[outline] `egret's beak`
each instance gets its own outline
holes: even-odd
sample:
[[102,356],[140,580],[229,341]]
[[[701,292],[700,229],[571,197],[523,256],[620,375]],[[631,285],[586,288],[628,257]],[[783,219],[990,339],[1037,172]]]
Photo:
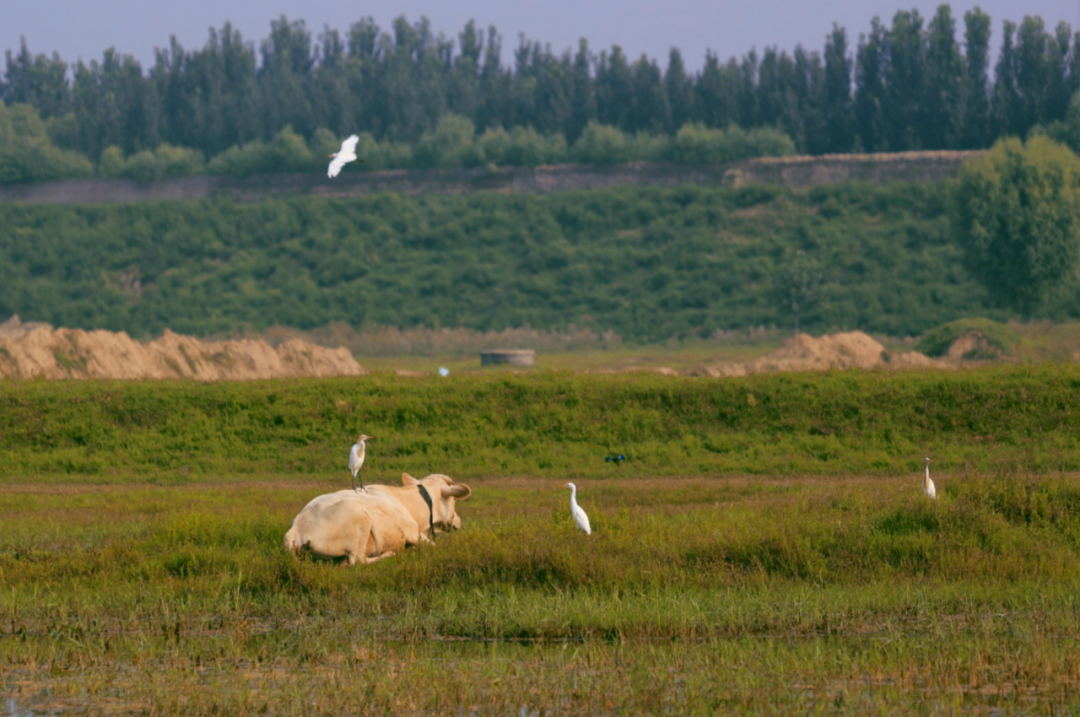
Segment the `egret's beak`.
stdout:
[[560,487],[564,488],[568,487],[568,484],[563,484],[558,487]]
[[336,157],[336,153],[332,153],[334,154],[328,154],[327,157],[330,158]]

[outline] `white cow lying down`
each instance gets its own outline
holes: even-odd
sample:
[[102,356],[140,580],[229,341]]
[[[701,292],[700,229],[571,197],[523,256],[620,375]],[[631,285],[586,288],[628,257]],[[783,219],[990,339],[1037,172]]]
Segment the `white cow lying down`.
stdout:
[[285,550],[298,554],[308,550],[314,557],[327,559],[346,558],[348,566],[358,563],[367,564],[391,556],[408,546],[433,540],[436,533],[460,529],[460,519],[456,513],[456,501],[470,498],[472,489],[441,474],[434,474],[418,480],[407,474],[402,475],[403,486],[369,485],[365,491],[344,490],[316,497],[295,517],[284,539]]

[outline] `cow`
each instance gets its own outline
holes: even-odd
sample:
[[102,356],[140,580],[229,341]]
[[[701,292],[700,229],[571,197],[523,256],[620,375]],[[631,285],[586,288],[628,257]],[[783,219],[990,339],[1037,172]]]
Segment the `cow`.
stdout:
[[459,529],[461,524],[456,512],[456,501],[470,498],[471,489],[442,474],[429,475],[420,481],[403,473],[403,487],[370,485],[365,493],[345,490],[316,497],[296,516],[284,540],[285,549],[296,554],[306,551],[316,558],[329,559],[345,558],[345,565],[368,564],[389,557],[409,546],[434,540],[436,532]]

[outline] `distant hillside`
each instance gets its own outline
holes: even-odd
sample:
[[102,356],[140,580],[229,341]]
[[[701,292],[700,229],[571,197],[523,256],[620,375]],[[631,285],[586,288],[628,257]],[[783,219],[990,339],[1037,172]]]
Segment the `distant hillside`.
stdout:
[[[777,298],[791,266],[804,262],[818,275],[817,302],[799,318],[804,330],[857,329],[894,335],[916,334],[965,315],[1001,316],[987,308],[983,292],[963,272],[948,233],[948,183],[887,185],[841,184],[798,190],[763,187],[627,187],[546,195],[482,194],[413,197],[384,193],[346,200],[297,195],[248,204],[225,199],[70,206],[0,205],[0,318],[12,314],[69,328],[124,330],[135,336],[171,330],[193,335],[278,324],[309,330],[336,321],[360,325],[566,328],[572,324],[617,332],[625,341],[643,342],[762,325],[792,326],[794,317]],[[1079,306],[1074,285],[1059,304]]]

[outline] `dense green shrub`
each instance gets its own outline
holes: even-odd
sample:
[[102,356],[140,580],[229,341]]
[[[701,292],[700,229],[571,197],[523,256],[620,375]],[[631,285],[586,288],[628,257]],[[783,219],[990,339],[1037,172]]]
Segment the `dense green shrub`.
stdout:
[[24,104],[6,105],[0,102],[0,184],[32,182],[83,177],[89,176],[94,172],[91,163],[79,153],[60,149],[51,142],[47,134],[45,125],[32,107]]
[[107,177],[125,177],[144,182],[159,180],[164,178],[195,175],[201,172],[204,166],[204,159],[199,151],[163,144],[154,150],[145,150],[126,158],[119,147],[109,147],[103,153],[98,165],[98,174]]
[[588,124],[574,145],[571,155],[574,161],[587,164],[614,164],[632,161],[654,161],[662,158],[668,145],[667,137],[656,137],[641,133],[634,135],[625,133],[615,127],[604,125],[594,121]]
[[589,123],[573,146],[573,156],[576,161],[584,163],[601,164],[611,164],[627,162],[632,158],[632,148],[626,134],[614,127],[602,125],[594,121]]
[[760,128],[747,131],[733,125],[726,130],[708,128],[700,124],[688,124],[681,128],[671,143],[667,156],[672,161],[682,163],[723,163],[765,156],[783,156],[795,154],[795,146],[791,138],[779,131],[771,128]]
[[422,168],[476,167],[482,164],[483,156],[475,141],[475,127],[472,121],[462,116],[450,113],[441,117],[434,129],[422,135],[414,152],[415,163]]
[[[352,165],[350,169],[358,170],[369,169],[373,170],[411,167],[414,163],[413,149],[409,144],[387,141],[378,141],[369,133],[360,133],[356,149],[358,159],[363,160],[358,166]],[[320,154],[315,158],[328,163],[329,159]],[[340,144],[333,148],[332,152],[339,150]]]
[[207,172],[214,174],[225,174],[240,177],[262,174],[286,172],[312,171],[317,164],[313,160],[312,154],[303,138],[296,134],[290,126],[286,126],[268,143],[256,141],[240,146],[234,146],[213,158],[207,165]]
[[488,130],[477,139],[485,162],[499,166],[535,166],[565,162],[568,158],[566,141],[561,134],[545,136],[530,127],[516,127],[509,133],[500,127]]
[[1043,136],[1035,136],[1025,144],[1014,138],[998,141],[987,154],[965,162],[958,188],[953,223],[967,268],[984,286],[995,301],[1030,316],[1043,302],[1049,293],[1067,280],[1074,279],[1080,266],[1080,158],[1063,146]]
[[1075,153],[1080,154],[1080,89],[1072,97],[1065,117],[1046,126],[1033,128],[1033,135],[1043,134],[1053,141],[1066,145]]
[[1002,323],[982,318],[966,318],[944,324],[925,333],[915,350],[930,356],[940,356],[946,353],[953,341],[970,331],[978,331],[990,344],[1009,354],[1020,340],[1020,334]]

